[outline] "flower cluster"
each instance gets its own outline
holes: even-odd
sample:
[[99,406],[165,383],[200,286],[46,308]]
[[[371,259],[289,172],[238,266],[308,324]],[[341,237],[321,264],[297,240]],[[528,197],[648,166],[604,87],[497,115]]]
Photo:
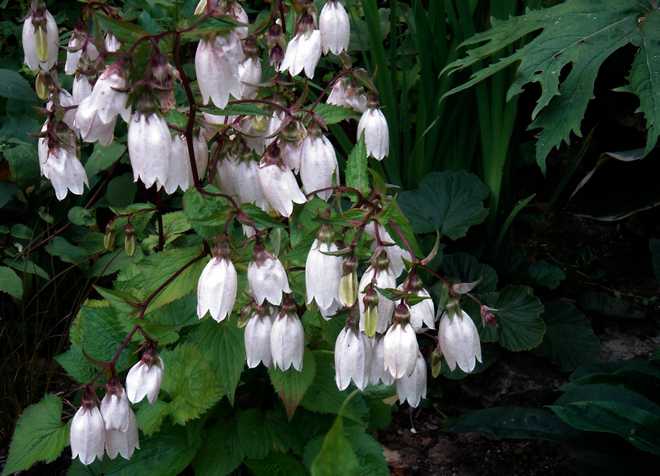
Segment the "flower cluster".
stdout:
[[[364,71],[351,67],[349,54],[350,18],[340,0],[327,0],[318,14],[312,1],[297,1],[294,31],[286,35],[282,2],[276,0],[266,27],[250,29],[248,16],[237,0],[201,0],[189,28],[143,37],[125,46],[109,31],[102,36],[76,27],[68,42],[64,73],[74,76],[71,93],[60,86],[57,79],[58,28],[52,16],[39,1],[35,0],[22,30],[26,65],[37,73],[37,90],[46,101],[46,119],[40,134],[38,147],[41,172],[51,183],[60,201],[70,192],[80,196],[89,182],[79,158],[79,142],[112,144],[120,117],[127,125],[127,147],[134,180],[157,194],[193,189],[203,196],[221,197],[231,207],[224,234],[219,237],[197,283],[197,317],[208,316],[219,323],[228,320],[240,299],[241,282],[237,269],[246,270],[248,303],[241,311],[247,366],[302,371],[306,336],[289,278],[291,271],[268,241],[268,232],[244,211],[250,204],[270,219],[291,227],[297,208],[313,200],[341,209],[342,193],[350,194],[357,217],[341,225],[346,236],[336,237],[337,225],[325,215],[304,261],[305,304],[326,319],[346,319],[335,343],[336,386],[342,391],[353,383],[360,391],[368,385],[395,385],[400,401],[416,407],[426,395],[427,365],[416,336],[434,329],[440,314],[437,342],[449,368],[472,372],[481,357],[479,335],[471,318],[461,309],[457,293],[438,312],[418,273],[425,266],[399,231],[385,217],[385,209],[392,200],[383,189],[367,192],[342,184],[338,156],[326,124],[315,109],[323,100],[350,119],[360,119],[354,124],[355,142],[364,146],[365,157],[381,161],[389,155],[389,122],[379,107],[377,91]],[[147,346],[140,361],[128,371],[125,390],[115,376],[114,361],[109,364],[112,376],[99,408],[93,386],[89,385],[71,425],[71,449],[84,465],[104,456],[129,458],[140,444],[135,416],[129,404],[157,398],[164,368],[152,340],[144,333]],[[310,83],[324,54],[334,56],[328,65],[341,63],[343,67],[306,107]],[[238,262],[228,228],[234,220],[242,226],[243,242],[252,253],[248,262]],[[195,34],[194,81],[181,62],[183,34]],[[133,54],[141,45],[151,53],[143,68],[135,68]],[[127,255],[135,251],[135,233],[130,223],[125,230]],[[173,36],[174,50],[170,59],[160,51],[159,41]],[[200,25],[215,18],[225,18],[230,27],[214,30]],[[187,106],[178,106],[174,90],[179,84],[187,96]],[[187,117],[185,127],[171,119],[178,115]],[[88,5],[110,15],[99,1]],[[141,304],[142,319],[147,302]]]

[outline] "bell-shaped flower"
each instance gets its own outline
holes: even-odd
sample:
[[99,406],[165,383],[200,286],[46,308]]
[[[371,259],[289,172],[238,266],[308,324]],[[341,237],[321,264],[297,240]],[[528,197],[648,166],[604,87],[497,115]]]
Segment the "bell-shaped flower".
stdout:
[[350,385],[351,379],[358,389],[362,390],[369,384],[369,374],[371,345],[367,336],[347,325],[339,334],[336,340],[334,352],[335,366],[335,379],[338,389],[343,391]]
[[278,258],[272,255],[265,250],[262,245],[256,244],[254,251],[254,259],[249,263],[248,267],[247,276],[249,289],[257,304],[261,305],[266,301],[273,305],[280,305],[282,302],[283,293],[291,293],[287,275],[283,265]]
[[224,241],[214,247],[213,256],[203,270],[198,281],[197,294],[197,316],[201,319],[209,312],[214,320],[221,322],[231,313],[235,303],[238,283],[236,270],[230,259],[228,244]]
[[270,341],[273,365],[280,370],[285,371],[292,367],[301,372],[303,367],[304,345],[304,330],[301,322],[294,310],[288,310],[282,309],[280,313],[275,319],[272,325]]
[[[78,158],[75,137],[71,131],[65,131],[58,134],[52,130],[47,137],[41,137],[38,141],[38,153],[41,175],[50,180],[58,200],[63,200],[69,191],[77,195],[83,195],[84,186],[88,184],[88,179],[84,168]],[[47,122],[42,129],[42,132],[47,131],[50,127]]]
[[359,121],[357,131],[357,135],[358,141],[364,134],[367,155],[381,161],[389,152],[389,130],[386,118],[380,109],[375,107],[369,107],[362,115]]
[[238,1],[235,0],[225,3],[225,14],[229,16],[238,22],[242,26],[237,26],[234,31],[240,39],[244,40],[248,37],[249,29],[249,19],[246,11]]
[[[113,121],[119,114],[127,123],[130,119],[131,111],[127,104],[128,95],[126,91],[127,84],[124,72],[119,64],[108,65],[94,85],[91,95],[82,102],[78,110],[82,107],[87,107],[94,111],[103,124],[107,124]],[[78,124],[78,127],[82,130],[86,124]]]
[[100,461],[104,455],[106,434],[104,422],[101,412],[96,404],[89,399],[84,399],[82,405],[76,412],[72,420],[70,428],[70,443],[72,454],[72,459],[78,458],[82,464],[87,465],[91,464],[97,457]]
[[[79,74],[74,77],[72,89],[72,93],[74,104],[78,105],[92,93],[92,86],[87,76],[83,74]],[[74,112],[74,121],[75,119],[75,110]]]
[[329,95],[326,101],[328,104],[351,108],[359,112],[364,112],[367,108],[367,95],[364,93],[363,88],[358,88],[350,78],[342,77],[333,84]]
[[[185,136],[178,134],[172,140],[172,145],[169,168],[166,182],[164,186],[165,191],[169,194],[173,193],[178,189],[185,191],[195,184],[190,163],[190,159],[187,142]],[[193,139],[193,147],[198,178],[202,179],[205,175],[208,164],[208,157],[209,153],[207,143],[201,133]]]
[[390,266],[396,278],[399,277],[405,268],[404,260],[408,262],[412,262],[412,257],[409,251],[406,250],[395,244],[394,240],[384,226],[373,221],[365,225],[365,232],[375,240],[372,245],[372,249],[376,248],[378,244],[376,238],[380,238],[381,242],[385,244],[384,249],[390,261]]
[[473,321],[465,311],[458,309],[457,304],[454,305],[448,304],[447,309],[440,321],[438,335],[438,344],[441,351],[450,370],[454,370],[458,366],[463,372],[470,373],[475,369],[476,361],[482,362],[482,357],[480,341],[478,331]]
[[146,397],[150,403],[154,403],[158,396],[164,370],[164,365],[162,360],[153,350],[147,350],[143,355],[140,361],[133,365],[129,371],[126,378],[126,391],[129,401],[134,404],[138,403]]
[[293,211],[293,203],[303,204],[307,201],[306,197],[301,191],[294,175],[292,171],[282,163],[279,152],[279,148],[273,144],[260,164],[258,170],[258,177],[264,194],[270,206],[282,216],[289,217]]
[[314,18],[310,15],[306,13],[300,23],[299,29],[287,46],[285,54],[279,69],[280,73],[288,70],[292,76],[297,76],[304,70],[305,74],[308,78],[313,79],[315,70],[322,54],[321,43],[321,34],[319,30],[314,28]]
[[431,329],[435,329],[435,318],[436,314],[434,304],[427,290],[423,288],[423,284],[415,272],[411,272],[406,279],[397,289],[417,296],[424,299],[419,302],[410,306],[410,323],[417,332],[422,329],[423,325]]
[[249,56],[240,63],[238,72],[241,85],[241,99],[253,99],[256,97],[258,88],[262,77],[262,69],[261,62],[258,56]]
[[105,34],[104,41],[104,45],[107,52],[112,53],[119,51],[121,47],[121,43],[115,35],[110,32]]
[[49,71],[57,63],[58,55],[58,44],[59,40],[58,27],[52,14],[46,8],[37,6],[24,21],[22,31],[22,42],[24,53],[24,62],[31,71]]
[[232,32],[225,35],[218,35],[211,39],[203,39],[199,42],[195,57],[195,67],[198,84],[204,105],[212,101],[216,107],[223,108],[227,105],[230,95],[238,99],[241,99],[241,85],[239,71],[239,66],[244,58],[239,36]]
[[170,156],[172,149],[172,140],[167,123],[160,114],[152,113],[135,112],[129,124],[127,142],[130,160],[133,171],[134,181],[141,180],[147,189],[155,184],[159,188],[164,185],[167,181],[170,164]]
[[399,403],[407,402],[412,408],[417,408],[422,398],[426,398],[427,390],[427,366],[424,358],[420,352],[418,352],[414,370],[409,376],[404,376],[396,381],[396,387]]
[[[358,302],[360,314],[360,331],[366,331],[369,326],[367,326],[367,320],[366,307],[364,301],[368,286],[383,288],[396,288],[396,278],[391,269],[387,257],[381,254],[375,261],[373,265],[369,266],[362,276],[358,288]],[[375,328],[375,332],[384,333],[389,325],[391,320],[394,309],[394,303],[389,299],[377,292],[377,320]],[[366,334],[372,335],[370,331]]]
[[319,28],[321,35],[321,40],[322,50],[324,54],[331,52],[337,56],[348,49],[350,38],[350,20],[347,11],[339,1],[335,0],[328,0],[322,8],[319,18]]
[[139,434],[136,417],[132,409],[129,406],[128,413],[128,426],[126,431],[112,430],[106,431],[105,444],[105,449],[106,453],[110,459],[114,459],[120,454],[124,459],[129,460],[132,456],[135,450],[140,448],[139,439]]
[[74,107],[77,103],[75,101],[73,95],[63,88],[58,91],[50,95],[50,98],[46,104],[47,111],[52,112],[54,107],[54,98],[61,107],[66,109],[63,115],[62,120],[71,130],[75,130],[75,114],[76,112]]
[[266,368],[270,368],[272,364],[271,343],[271,338],[273,318],[264,307],[257,310],[248,321],[245,328],[244,339],[247,364],[249,368],[256,368],[261,362]]
[[318,307],[323,310],[328,311],[333,307],[337,308],[339,297],[339,284],[342,272],[342,257],[326,254],[338,251],[337,245],[331,242],[330,233],[328,229],[322,227],[318,237],[313,243],[307,256],[305,268],[306,298],[308,305],[314,300]]
[[387,385],[391,385],[394,381],[394,379],[389,372],[385,370],[384,357],[384,336],[379,336],[371,338],[372,344],[371,357],[369,371],[369,384],[374,385],[382,384]]
[[[310,194],[315,191],[331,187],[333,184],[333,178],[338,172],[338,165],[336,155],[334,148],[328,139],[323,135],[316,132],[311,132],[303,141],[301,156],[300,175],[305,193]],[[316,193],[319,198],[326,200],[332,195],[332,190],[324,190]]]
[[259,162],[248,157],[238,161],[233,172],[234,186],[240,203],[251,203],[265,211],[269,209],[268,202],[265,196],[260,182],[258,176]]
[[64,70],[66,74],[71,75],[75,74],[82,58],[84,58],[88,61],[95,61],[99,57],[99,53],[93,42],[90,41],[86,32],[76,29],[74,29],[67,46],[67,55]]
[[221,158],[217,163],[216,168],[217,169],[216,180],[217,184],[222,192],[233,197],[238,198],[238,191],[236,186],[238,165],[238,158],[232,154],[227,154],[226,156]]
[[100,409],[105,425],[105,430],[117,430],[123,432],[128,431],[129,421],[129,415],[130,407],[126,392],[119,382],[111,381],[106,387],[107,389],[106,394],[101,402]]
[[286,123],[279,135],[279,145],[281,148],[281,156],[285,165],[295,173],[299,171],[301,166],[302,154],[304,140],[307,135],[307,130],[301,122],[296,120],[291,120]]
[[384,338],[384,360],[385,370],[389,372],[393,378],[398,379],[409,375],[414,371],[416,360],[419,350],[416,334],[409,322],[410,314],[408,308],[405,304],[401,303],[396,307],[394,323],[388,330]]

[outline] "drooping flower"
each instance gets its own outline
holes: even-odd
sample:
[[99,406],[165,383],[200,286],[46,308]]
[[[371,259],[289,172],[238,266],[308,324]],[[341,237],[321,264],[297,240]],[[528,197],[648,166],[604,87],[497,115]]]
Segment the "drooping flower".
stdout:
[[100,409],[105,425],[105,430],[117,430],[123,432],[127,432],[129,425],[129,415],[130,407],[126,392],[120,383],[113,379],[106,385],[106,394],[101,402]]
[[[310,132],[303,141],[301,156],[300,175],[305,193],[309,194],[315,191],[331,187],[333,184],[333,178],[337,174],[338,166],[336,155],[334,148],[328,139],[316,129]],[[332,194],[332,190],[324,190],[316,193],[317,197],[327,200]]]
[[143,354],[141,360],[131,367],[126,378],[126,391],[129,401],[134,404],[138,403],[146,397],[152,405],[155,401],[159,392],[164,370],[164,365],[162,360],[153,349],[148,349]]
[[55,130],[56,126],[47,121],[42,129],[42,133],[47,133],[49,137],[40,137],[38,141],[38,153],[41,175],[50,180],[58,200],[63,200],[69,191],[77,195],[83,195],[84,186],[88,184],[88,179],[84,168],[77,157],[77,150],[75,137],[72,131],[66,129]]
[[415,272],[411,272],[406,279],[397,289],[413,294],[424,299],[418,303],[414,304],[410,306],[410,323],[416,331],[421,330],[424,325],[431,329],[435,329],[435,306],[427,290],[423,288],[423,284]]
[[87,389],[81,405],[76,412],[72,420],[70,428],[70,443],[72,454],[72,459],[78,458],[82,464],[87,465],[91,464],[96,459],[102,459],[104,454],[106,433],[103,418],[99,409],[94,400],[95,398],[93,391]]
[[251,37],[245,40],[243,47],[245,58],[239,65],[239,77],[241,84],[241,98],[246,99],[252,99],[256,97],[258,87],[261,82],[262,74],[262,67],[258,52],[256,41]]
[[195,58],[195,64],[197,79],[204,106],[211,100],[216,107],[223,108],[227,105],[230,95],[238,99],[241,99],[241,85],[239,71],[239,66],[244,58],[239,36],[233,32],[223,35],[218,35],[211,39],[203,39],[199,42]]
[[58,55],[58,44],[59,38],[58,31],[58,27],[52,14],[44,6],[36,6],[31,9],[30,14],[24,21],[22,31],[22,42],[24,53],[24,63],[33,71],[49,71],[57,63]]
[[256,310],[248,321],[245,330],[244,339],[247,364],[249,368],[255,368],[262,362],[265,367],[270,368],[272,364],[271,343],[271,337],[273,321],[273,317],[268,311],[267,306],[258,306]]
[[389,152],[389,130],[386,118],[380,109],[372,104],[363,113],[358,124],[357,135],[358,141],[364,135],[367,155],[381,161]]
[[279,147],[274,143],[268,150],[261,162],[258,169],[258,177],[264,194],[270,206],[282,216],[289,217],[293,211],[293,203],[303,204],[307,201],[305,196],[300,189],[294,175],[290,169],[283,164],[280,156]]
[[321,40],[322,50],[324,54],[331,52],[337,56],[348,49],[350,38],[350,20],[347,12],[341,3],[336,0],[328,0],[322,8],[319,18],[319,28],[321,35]]
[[64,69],[65,73],[71,75],[75,74],[78,68],[80,61],[84,57],[86,61],[95,61],[99,56],[99,52],[93,43],[89,39],[87,32],[76,28],[72,33],[67,46],[67,55]]
[[[92,87],[87,76],[83,74],[77,74],[74,78],[73,82],[72,91],[72,95],[74,100],[74,104],[78,105],[86,98],[91,95],[92,91]],[[74,121],[75,119],[75,111],[74,113]]]
[[[383,288],[396,288],[396,278],[389,265],[389,258],[382,252],[373,260],[373,264],[369,266],[362,276],[358,288],[358,302],[360,313],[360,330],[366,332],[368,336],[373,336],[373,332],[384,333],[390,323],[394,309],[394,303],[389,299],[375,291],[374,287]],[[368,288],[370,288],[371,293],[376,292],[377,296],[377,303],[375,307],[376,313],[374,316],[377,322],[367,322],[369,316],[367,312],[370,306],[365,305],[365,298]]]
[[236,167],[233,172],[234,186],[240,203],[250,203],[254,204],[263,210],[268,210],[269,207],[260,182],[258,176],[258,171],[259,165],[258,161],[252,159],[252,154],[248,152],[247,156],[237,161]]
[[279,69],[280,73],[288,70],[292,76],[297,76],[304,70],[305,74],[308,78],[313,79],[315,70],[322,53],[321,46],[321,34],[319,30],[315,28],[313,15],[306,13],[300,21],[298,30],[287,46],[285,54]]
[[384,362],[385,370],[389,372],[393,378],[398,379],[410,375],[414,371],[419,350],[418,344],[415,332],[409,322],[410,314],[408,308],[405,304],[401,303],[396,307],[394,322],[387,332],[384,337]]
[[132,456],[135,450],[140,448],[139,439],[139,434],[136,417],[132,409],[129,406],[128,413],[128,426],[126,431],[112,430],[106,431],[105,444],[105,449],[106,453],[110,459],[114,459],[120,454],[124,459],[129,460]]
[[283,127],[279,137],[280,141],[279,144],[281,148],[281,156],[284,163],[289,169],[296,173],[300,170],[302,157],[303,143],[307,135],[306,127],[299,121],[295,120],[291,120]]
[[396,381],[396,387],[399,400],[401,403],[406,402],[413,408],[418,407],[422,398],[426,398],[427,390],[427,366],[424,358],[420,352],[418,352],[414,370],[409,376],[404,376]]
[[130,160],[133,171],[134,181],[141,180],[147,189],[156,184],[157,189],[164,186],[167,181],[170,164],[170,156],[172,149],[172,140],[167,123],[160,114],[153,113],[135,112],[129,124],[127,142]]
[[322,227],[313,243],[307,256],[305,268],[306,298],[308,305],[314,300],[318,307],[327,313],[334,307],[335,310],[339,308],[339,282],[341,278],[342,266],[342,257],[326,254],[338,251],[337,245],[333,243],[330,228]]
[[254,255],[253,260],[248,264],[247,278],[250,291],[257,304],[261,305],[266,301],[273,305],[280,305],[282,302],[283,294],[291,292],[286,271],[278,258],[267,252],[261,243],[256,243],[254,249]]
[[113,53],[119,51],[121,47],[121,43],[115,35],[110,32],[106,32],[104,39],[104,45],[107,52]]
[[381,383],[385,385],[390,385],[395,381],[390,372],[385,370],[384,357],[384,336],[377,336],[372,338],[371,337],[372,347],[369,374],[369,383],[372,385],[377,385]]
[[287,304],[283,306],[279,314],[275,319],[272,325],[270,341],[273,365],[280,370],[285,371],[292,367],[301,372],[303,367],[304,345],[304,330],[299,318],[295,313],[295,303],[291,305]]
[[375,240],[372,244],[372,249],[375,249],[378,245],[377,238],[380,238],[380,241],[385,244],[384,249],[390,261],[390,266],[396,278],[399,277],[405,268],[405,264],[404,261],[411,262],[412,258],[410,252],[394,243],[396,243],[384,226],[374,221],[372,221],[365,226],[365,232]]
[[[178,134],[172,140],[172,145],[169,168],[166,182],[163,187],[168,194],[174,193],[177,189],[184,191],[194,185],[194,181],[190,161],[187,142],[185,136]],[[202,179],[205,175],[208,163],[208,146],[206,141],[201,133],[193,138],[193,147],[195,155],[195,160],[198,178]]]
[[222,192],[238,199],[238,191],[236,185],[236,181],[238,165],[238,160],[237,156],[230,152],[219,160],[216,166],[217,172],[216,177],[218,186]]
[[222,321],[231,313],[235,303],[238,283],[236,270],[230,259],[230,251],[227,241],[223,240],[213,248],[213,256],[202,272],[198,281],[197,294],[197,316],[201,319],[209,312],[212,318],[218,322]]
[[336,81],[333,85],[326,101],[329,104],[351,108],[359,112],[364,112],[367,108],[367,97],[362,88],[358,88],[350,78],[342,77]]
[[241,24],[241,26],[237,26],[234,30],[240,39],[244,40],[248,37],[249,27],[249,19],[247,14],[245,10],[240,3],[236,0],[232,0],[225,3],[225,14],[231,17],[239,23]]
[[366,335],[356,330],[350,326],[346,326],[339,334],[336,340],[334,352],[335,366],[335,379],[338,389],[343,391],[350,385],[351,379],[358,389],[362,390],[369,384],[369,378],[371,345]]
[[473,371],[476,365],[476,361],[482,362],[482,357],[480,341],[478,331],[474,323],[468,314],[460,308],[456,302],[452,303],[447,304],[447,310],[441,319],[439,324],[438,339],[438,344],[450,370],[454,370],[457,366],[464,372],[469,373]]

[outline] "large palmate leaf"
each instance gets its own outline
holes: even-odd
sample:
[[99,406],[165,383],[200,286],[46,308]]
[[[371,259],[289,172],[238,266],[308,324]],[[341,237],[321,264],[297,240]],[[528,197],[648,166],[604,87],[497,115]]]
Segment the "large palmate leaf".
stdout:
[[[649,130],[646,151],[650,151],[657,142],[660,111],[660,13],[649,0],[569,0],[552,8],[530,11],[524,15],[500,22],[494,21],[492,28],[471,38],[463,44],[470,48],[466,56],[449,64],[445,70],[450,73],[472,67],[507,47],[540,31],[531,41],[511,54],[475,72],[468,81],[448,92],[445,96],[457,93],[474,85],[513,64],[519,63],[515,80],[508,92],[509,99],[520,93],[526,84],[540,83],[541,95],[532,114],[531,129],[541,129],[536,148],[536,157],[539,165],[545,172],[545,159],[550,151],[564,141],[569,142],[571,131],[580,137],[580,125],[588,104],[593,95],[594,83],[601,65],[612,54],[625,45],[632,44],[639,47],[630,76],[630,89],[641,98],[641,111],[645,114]],[[568,65],[571,70],[561,82],[562,72]]]

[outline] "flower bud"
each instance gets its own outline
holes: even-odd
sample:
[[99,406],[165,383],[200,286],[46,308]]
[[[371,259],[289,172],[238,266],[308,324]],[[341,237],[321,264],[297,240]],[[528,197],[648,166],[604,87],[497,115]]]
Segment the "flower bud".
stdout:
[[49,93],[48,83],[45,75],[40,71],[35,78],[35,91],[39,99],[44,100],[48,99]]
[[413,372],[408,376],[404,376],[396,381],[396,386],[398,398],[401,403],[407,402],[412,408],[417,408],[422,398],[426,398],[427,390],[427,368],[425,360],[420,351],[418,352]]
[[351,327],[347,325],[339,334],[336,340],[334,352],[335,366],[335,378],[338,389],[343,391],[350,385],[351,379],[359,390],[363,390],[369,382],[369,369],[371,346],[367,337],[362,333],[355,330]]
[[273,365],[284,372],[292,366],[298,371],[302,371],[304,350],[304,330],[299,318],[294,312],[285,312],[283,309],[272,325],[270,340]]
[[148,349],[143,355],[141,360],[131,367],[126,378],[126,391],[129,401],[134,404],[138,403],[146,397],[152,405],[155,401],[159,392],[164,370],[164,366],[163,362],[153,349]]
[[113,228],[113,224],[111,221],[106,228],[106,231],[104,235],[104,249],[108,251],[112,251],[114,249],[116,236],[115,232]]
[[353,306],[357,298],[358,289],[357,276],[357,259],[353,254],[342,261],[342,273],[339,285],[339,301],[343,306],[348,307]]
[[136,239],[134,227],[131,223],[127,223],[124,228],[124,236],[125,234],[124,242],[124,247],[126,255],[130,257],[134,255],[136,246]]

